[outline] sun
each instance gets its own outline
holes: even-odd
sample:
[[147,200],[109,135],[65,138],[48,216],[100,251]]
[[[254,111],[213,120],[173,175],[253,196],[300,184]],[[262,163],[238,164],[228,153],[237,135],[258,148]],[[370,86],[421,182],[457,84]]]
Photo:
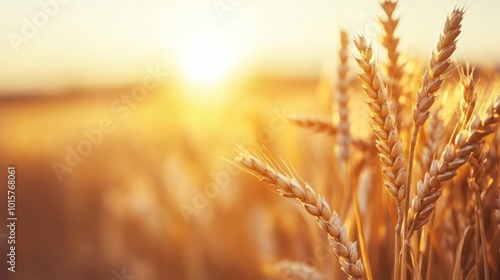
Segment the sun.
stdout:
[[214,86],[222,83],[236,64],[235,50],[225,38],[204,33],[186,39],[184,43],[179,46],[176,57],[182,76],[189,85]]

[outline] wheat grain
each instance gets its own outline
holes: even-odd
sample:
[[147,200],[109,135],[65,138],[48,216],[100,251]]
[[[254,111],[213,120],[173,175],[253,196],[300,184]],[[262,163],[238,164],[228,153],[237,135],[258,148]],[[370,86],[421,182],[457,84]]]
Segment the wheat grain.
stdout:
[[241,164],[244,168],[264,181],[277,187],[281,195],[288,198],[294,198],[300,201],[308,213],[317,218],[319,224],[327,233],[333,250],[335,254],[339,259],[342,270],[346,272],[350,279],[362,279],[366,276],[363,264],[358,255],[356,242],[353,243],[349,241],[346,227],[341,225],[339,217],[337,213],[331,211],[328,203],[321,196],[317,195],[311,187],[307,183],[303,186],[295,179],[281,173],[262,160],[243,149],[235,160]]

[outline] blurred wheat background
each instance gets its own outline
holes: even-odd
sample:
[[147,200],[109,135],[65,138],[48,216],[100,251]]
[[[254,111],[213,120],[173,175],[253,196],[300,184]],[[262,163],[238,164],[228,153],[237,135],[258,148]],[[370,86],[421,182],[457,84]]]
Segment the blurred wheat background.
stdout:
[[[6,0],[0,2],[0,169],[13,165],[17,168],[17,272],[7,272],[7,245],[4,225],[7,215],[6,193],[0,197],[0,270],[1,279],[116,279],[154,280],[159,279],[300,279],[275,265],[285,260],[309,264],[331,279],[345,279],[325,235],[297,202],[281,198],[265,184],[246,174],[233,161],[236,147],[255,147],[310,184],[334,206],[348,228],[356,223],[342,203],[346,195],[337,158],[339,151],[331,137],[295,127],[289,116],[305,113],[326,118],[326,122],[337,122],[335,99],[340,46],[339,29],[349,30],[349,65],[356,70],[352,40],[356,33],[369,34],[374,43],[375,56],[385,60],[380,38],[383,29],[377,19],[383,13],[377,0],[337,1],[192,0],[144,1],[57,0],[23,1]],[[470,61],[485,90],[498,89],[495,83],[499,67],[500,2],[492,0],[478,0],[468,4],[458,47],[453,59]],[[401,19],[397,32],[401,37],[400,50],[415,81],[419,81],[448,13],[457,5],[456,1],[426,1],[399,1],[397,14]],[[386,193],[367,187],[360,190],[360,207],[365,216],[371,264],[377,279],[390,279],[393,263],[394,216]],[[349,77],[351,135],[368,140],[371,131],[364,95],[357,77]],[[374,154],[352,153],[359,165],[355,168],[357,185],[370,186],[372,181],[381,181],[380,170],[361,168],[379,160]],[[492,277],[499,277],[498,230],[490,229]],[[443,255],[435,258],[440,262],[437,279],[451,279],[453,256]],[[448,99],[438,100],[448,124],[455,109],[445,102],[461,98],[443,94]],[[457,225],[444,247],[456,246],[464,225]],[[450,79],[456,83],[460,78],[456,71]],[[498,223],[488,211],[488,223]],[[493,92],[480,100],[493,100]],[[495,209],[490,200],[485,209]]]

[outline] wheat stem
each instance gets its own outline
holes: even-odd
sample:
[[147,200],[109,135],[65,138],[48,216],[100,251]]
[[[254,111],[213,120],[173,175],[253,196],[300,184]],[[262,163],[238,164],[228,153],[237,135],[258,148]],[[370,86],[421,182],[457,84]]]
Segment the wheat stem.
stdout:
[[[364,234],[364,230],[359,203],[358,191],[356,186],[350,186],[348,183],[347,188],[348,186],[352,191],[353,200],[354,204],[356,219],[356,224],[358,231],[358,236],[360,244],[361,255],[365,268],[366,272],[366,276],[368,280],[373,280],[373,275],[370,264],[369,259],[368,251]],[[347,180],[349,184],[350,180]]]
[[497,189],[496,206],[496,210],[495,208],[494,213],[497,219],[497,223],[499,230],[500,228],[500,184],[498,184]]

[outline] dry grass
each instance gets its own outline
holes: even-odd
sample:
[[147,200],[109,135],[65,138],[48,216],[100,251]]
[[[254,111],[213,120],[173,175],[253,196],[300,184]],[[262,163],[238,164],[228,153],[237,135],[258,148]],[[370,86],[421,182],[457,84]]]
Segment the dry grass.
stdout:
[[[465,14],[465,8],[455,8],[447,18],[440,38],[428,64],[422,70],[423,75],[421,81],[414,75],[405,77],[405,64],[400,61],[399,39],[394,33],[399,21],[393,16],[398,1],[381,1],[381,6],[385,16],[379,19],[384,28],[382,44],[387,50],[387,63],[379,63],[373,53],[373,47],[362,34],[357,36],[354,42],[359,54],[352,54],[360,67],[359,82],[351,92],[357,92],[361,88],[366,93],[370,124],[373,130],[375,141],[358,137],[354,131],[347,104],[349,98],[347,82],[347,33],[341,30],[340,63],[338,69],[338,85],[334,90],[338,106],[338,125],[332,124],[330,116],[312,118],[304,116],[290,118],[295,125],[326,134],[336,141],[333,148],[340,160],[337,165],[333,165],[334,181],[344,184],[345,188],[330,187],[335,204],[350,227],[341,226],[339,216],[331,211],[325,199],[314,192],[307,183],[303,186],[293,177],[277,170],[276,163],[260,151],[253,154],[244,149],[236,159],[245,169],[262,180],[277,186],[281,195],[299,200],[308,213],[316,217],[321,227],[328,233],[334,253],[339,259],[342,270],[351,278],[384,279],[495,279],[500,276],[500,264],[498,250],[500,242],[498,224],[500,201],[498,197],[500,132],[498,128],[500,119],[500,98],[495,80],[469,66],[457,64],[456,70],[450,68]],[[378,257],[389,259],[390,266],[369,266],[374,263],[380,264]],[[359,237],[360,250],[348,240],[347,235]],[[324,273],[325,278],[338,277],[338,273]],[[432,108],[440,96],[445,96],[440,105]],[[380,189],[383,184],[390,195],[386,197]],[[458,114],[444,103],[459,107]],[[367,184],[366,174],[376,174]],[[415,92],[416,96],[402,96],[406,92]],[[485,81],[482,86],[477,83],[480,78]],[[409,152],[408,161],[405,160],[404,152]],[[384,252],[372,252],[373,248],[378,248]],[[376,212],[381,214],[374,217],[370,212]],[[418,164],[418,170],[413,168],[414,162]],[[415,185],[411,178],[419,180]],[[414,107],[410,114],[411,103]]]

